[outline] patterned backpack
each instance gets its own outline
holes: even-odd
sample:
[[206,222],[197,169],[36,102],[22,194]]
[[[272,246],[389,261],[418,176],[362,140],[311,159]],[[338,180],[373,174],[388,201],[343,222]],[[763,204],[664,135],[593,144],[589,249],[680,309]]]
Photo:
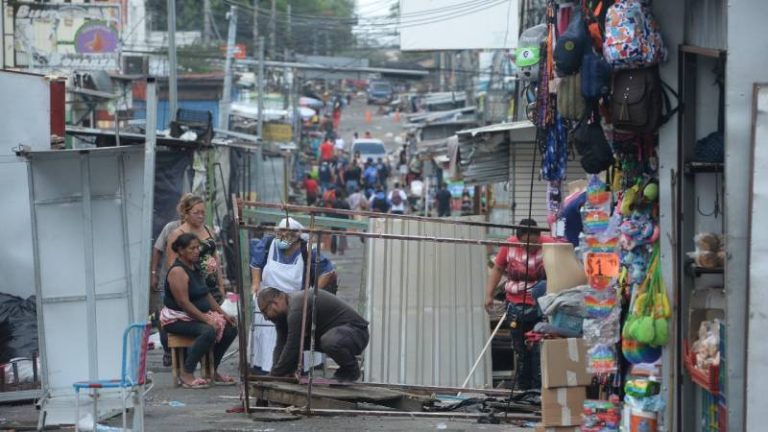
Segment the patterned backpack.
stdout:
[[649,8],[643,5],[642,0],[619,0],[607,10],[605,22],[605,38],[603,46],[604,59],[616,70],[640,68],[657,64],[666,60],[667,52],[663,42],[658,24]]

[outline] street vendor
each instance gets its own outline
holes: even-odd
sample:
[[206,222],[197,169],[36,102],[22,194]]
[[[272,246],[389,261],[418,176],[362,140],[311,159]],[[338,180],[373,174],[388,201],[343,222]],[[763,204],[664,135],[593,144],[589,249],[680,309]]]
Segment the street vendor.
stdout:
[[[509,237],[507,241],[513,243],[521,243],[521,246],[502,246],[496,256],[494,266],[488,278],[486,286],[485,307],[490,314],[493,310],[493,302],[494,292],[502,277],[507,277],[504,287],[507,306],[507,318],[510,323],[513,348],[517,354],[520,366],[517,371],[517,389],[524,390],[540,388],[540,370],[538,350],[527,347],[525,343],[525,334],[531,331],[542,317],[536,300],[546,293],[546,276],[543,263],[543,253],[541,244],[555,242],[550,236],[542,235],[535,229],[519,228],[514,236]],[[531,219],[524,219],[518,224],[522,227],[536,227],[537,223]]]
[[[307,318],[304,330],[305,338],[304,347],[310,347],[312,313],[316,312],[315,348],[329,356],[340,366],[333,378],[340,381],[357,381],[360,377],[360,369],[356,356],[361,354],[369,342],[368,322],[351,307],[335,296],[324,291],[318,291],[316,300],[311,299],[314,294],[309,293]],[[273,288],[263,288],[258,295],[258,307],[267,319],[274,322],[277,332],[277,343],[274,349],[274,361],[270,374],[274,376],[292,376],[297,369],[302,330],[304,293],[300,292],[287,293]]]
[[[292,218],[283,218],[276,227],[275,235],[266,235],[261,239],[252,239],[250,249],[251,289],[255,299],[262,287],[274,288],[286,293],[303,291],[306,265],[310,265],[310,286],[314,286],[315,274],[318,274],[318,289],[332,289],[337,280],[333,264],[320,253],[318,265],[316,261],[319,251],[312,249],[311,260],[307,255],[307,243],[306,234],[302,235],[296,231],[290,231],[304,229],[303,225]],[[253,373],[262,374],[269,372],[272,367],[272,356],[277,334],[273,324],[265,318],[259,310],[255,308],[251,332],[250,362]],[[313,367],[322,363],[322,356],[318,355],[313,362]]]

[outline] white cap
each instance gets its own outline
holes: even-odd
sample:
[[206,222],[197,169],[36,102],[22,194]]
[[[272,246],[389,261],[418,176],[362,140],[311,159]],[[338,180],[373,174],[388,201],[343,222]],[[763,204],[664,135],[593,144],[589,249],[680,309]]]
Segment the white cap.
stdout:
[[[289,218],[284,218],[277,224],[276,228],[281,229],[279,228],[284,228],[296,230],[303,230],[304,226],[293,218],[287,217]],[[308,233],[301,233],[300,236],[303,240],[308,241]]]

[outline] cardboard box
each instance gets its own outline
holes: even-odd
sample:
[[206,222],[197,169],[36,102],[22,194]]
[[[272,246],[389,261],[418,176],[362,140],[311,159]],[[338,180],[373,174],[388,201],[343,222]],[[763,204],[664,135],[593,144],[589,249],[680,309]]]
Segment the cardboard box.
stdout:
[[580,432],[580,426],[551,426],[537,425],[535,429],[536,432]]
[[543,340],[541,348],[541,364],[542,388],[577,387],[590,385],[593,377],[587,373],[586,364],[586,347],[582,338],[570,338],[568,339],[561,339]]
[[556,426],[578,426],[581,424],[583,405],[586,395],[586,387],[563,387],[565,388],[545,389],[541,389],[541,403],[542,425],[547,427]]

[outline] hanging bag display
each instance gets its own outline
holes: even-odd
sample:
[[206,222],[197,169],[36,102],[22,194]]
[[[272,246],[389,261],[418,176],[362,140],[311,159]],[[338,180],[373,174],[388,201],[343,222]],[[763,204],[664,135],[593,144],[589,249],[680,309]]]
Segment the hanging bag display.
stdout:
[[611,69],[609,64],[604,60],[602,56],[591,49],[586,50],[582,61],[581,80],[581,86],[582,96],[589,101],[596,101],[602,97],[610,93],[611,79]]
[[673,109],[665,87],[674,95],[678,95],[661,80],[657,65],[639,69],[614,71],[611,87],[611,109],[612,123],[616,129],[626,131],[638,133],[654,133],[678,111],[679,105]]
[[586,30],[580,9],[574,9],[568,28],[558,39],[554,51],[555,68],[559,76],[566,76],[576,74],[581,66],[583,55],[590,43]]
[[574,146],[581,157],[580,162],[585,171],[590,174],[597,174],[609,168],[614,162],[613,152],[606,138],[598,116],[586,114],[573,133]]
[[658,24],[649,8],[643,5],[642,0],[619,0],[607,9],[605,23],[605,37],[603,45],[603,55],[607,62],[615,69],[634,69],[658,64],[666,60],[667,52],[663,42]]
[[584,98],[582,95],[582,83],[581,72],[574,75],[564,77],[559,80],[557,91],[557,107],[561,117],[567,120],[576,120],[581,119],[586,108]]

